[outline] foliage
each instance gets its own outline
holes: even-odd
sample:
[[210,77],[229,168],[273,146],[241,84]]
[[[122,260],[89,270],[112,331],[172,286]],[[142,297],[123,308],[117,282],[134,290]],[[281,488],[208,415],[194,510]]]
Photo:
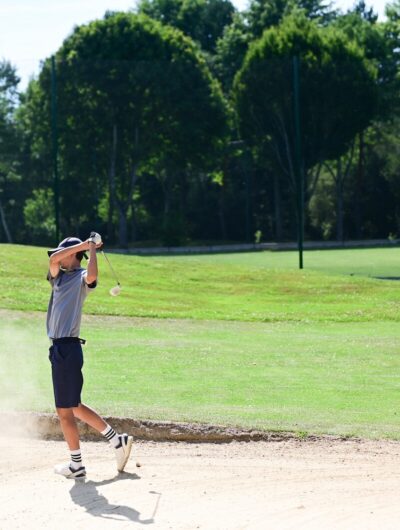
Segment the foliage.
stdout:
[[249,32],[243,14],[236,13],[231,24],[225,27],[223,34],[217,43],[216,47],[215,64],[214,68],[217,75],[221,82],[225,92],[229,94],[235,74],[239,71],[251,40],[251,36]]
[[326,5],[323,0],[254,0],[250,2],[249,8],[246,14],[250,31],[256,38],[260,37],[265,30],[280,24],[284,18],[292,13],[296,14],[301,10],[309,20],[315,20],[319,23],[325,25],[335,17],[336,13],[332,8],[330,3]]
[[[113,219],[113,209],[117,209],[119,245],[127,245],[127,215],[134,207],[133,199],[139,179],[150,173],[160,179],[167,203],[176,173],[189,164],[205,166],[209,157],[215,157],[222,144],[226,126],[226,108],[219,86],[211,76],[205,62],[192,42],[175,29],[165,27],[148,17],[118,13],[76,29],[57,53],[57,72],[60,155],[64,184],[64,215],[69,217],[67,226],[74,226],[77,214],[81,216],[78,224],[82,224],[87,197],[94,194],[95,199],[90,203],[87,218],[95,219],[94,211],[108,187],[110,197],[109,218]],[[46,61],[39,80],[48,115],[51,103],[48,89],[50,82],[50,62]]]
[[23,213],[25,224],[29,232],[31,240],[41,244],[47,243],[51,245],[55,238],[54,197],[52,189],[35,189],[32,196],[26,200]]
[[15,236],[15,227],[13,221],[17,220],[16,209],[20,206],[24,191],[21,187],[21,180],[19,172],[19,136],[17,127],[15,121],[15,110],[18,104],[19,96],[17,89],[19,81],[15,67],[9,62],[4,59],[0,61],[0,240],[5,240],[11,243]]
[[[262,232],[264,241],[294,239],[296,231],[293,106],[293,54],[300,56],[300,111],[304,169],[307,181],[306,208],[306,238],[385,237],[399,232],[397,169],[399,158],[396,141],[399,106],[399,0],[387,5],[387,19],[381,22],[362,0],[344,14],[317,0],[252,0],[245,11],[237,12],[228,0],[142,0],[133,13],[108,12],[103,19],[75,28],[55,55],[56,79],[52,79],[50,59],[44,60],[39,78],[31,80],[25,92],[19,95],[16,68],[3,60],[0,70],[0,241],[32,242],[45,236],[34,232],[35,223],[27,220],[39,213],[40,193],[54,187],[53,124],[57,125],[62,237],[74,233],[84,238],[93,227],[105,235],[108,244],[197,244],[202,241],[253,241],[256,230]],[[50,235],[50,213],[43,230]],[[52,97],[52,84],[56,84],[56,101]],[[27,204],[30,215],[22,215]]]
[[384,99],[382,103],[382,114],[390,120],[394,112],[399,113],[400,107],[400,77],[399,73],[400,61],[400,50],[399,46],[400,36],[400,1],[396,0],[386,5],[386,14],[387,20],[382,26],[383,37],[386,45],[386,55],[383,61],[385,86]]
[[230,0],[140,0],[137,6],[137,11],[163,23],[177,28],[197,42],[204,51],[209,52],[214,52],[216,44],[223,32],[224,28],[230,26],[235,9]]
[[[307,173],[325,160],[335,158],[346,151],[350,142],[358,132],[368,126],[374,114],[377,94],[375,68],[364,57],[362,51],[353,43],[348,43],[344,34],[333,28],[322,29],[299,13],[285,19],[280,26],[266,31],[261,39],[252,44],[247,54],[242,68],[235,78],[235,91],[242,132],[245,138],[257,145],[273,151],[283,170],[295,185],[295,160],[293,98],[293,57],[298,55],[300,62],[300,99],[303,166]],[[312,194],[312,185],[308,183],[308,199]]]

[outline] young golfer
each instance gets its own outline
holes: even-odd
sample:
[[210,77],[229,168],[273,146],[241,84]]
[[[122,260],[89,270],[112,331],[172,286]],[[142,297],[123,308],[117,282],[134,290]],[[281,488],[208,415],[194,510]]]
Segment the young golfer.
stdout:
[[[101,433],[115,449],[118,471],[122,472],[130,455],[133,437],[126,434],[119,434],[92,409],[81,402],[83,354],[82,349],[85,340],[79,338],[83,303],[87,295],[96,289],[98,274],[96,249],[102,246],[101,235],[92,232],[90,237],[84,242],[75,237],[69,237],[60,242],[57,248],[48,251],[49,259],[48,279],[52,288],[47,315],[47,333],[51,342],[49,358],[51,362],[55,404],[63,433],[71,454],[70,462],[55,467],[55,472],[69,478],[86,477],[86,471],[83,464],[76,418],[80,419]],[[81,267],[81,261],[84,256],[87,260],[86,251],[90,251],[87,270]]]

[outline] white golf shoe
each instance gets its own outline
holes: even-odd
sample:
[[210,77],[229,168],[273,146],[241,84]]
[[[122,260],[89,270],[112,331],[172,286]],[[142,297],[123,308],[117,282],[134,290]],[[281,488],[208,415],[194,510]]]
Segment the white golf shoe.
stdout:
[[70,479],[83,478],[86,476],[86,471],[84,466],[82,466],[75,470],[70,466],[70,462],[66,464],[60,464],[55,466],[54,468],[54,472],[63,476]]
[[117,468],[119,472],[123,471],[128,460],[130,455],[133,442],[133,436],[130,436],[125,433],[118,435],[119,440],[119,444],[115,448],[115,452],[117,464]]

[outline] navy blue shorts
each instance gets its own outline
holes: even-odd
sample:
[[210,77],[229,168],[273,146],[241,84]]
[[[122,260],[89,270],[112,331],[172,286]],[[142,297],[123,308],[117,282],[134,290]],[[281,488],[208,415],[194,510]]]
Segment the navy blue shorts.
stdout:
[[83,367],[83,356],[82,347],[79,341],[74,342],[69,342],[53,344],[49,350],[49,358],[52,368],[52,375],[55,403],[56,407],[61,408],[66,408],[77,407],[81,402],[81,392],[83,384],[82,365]]

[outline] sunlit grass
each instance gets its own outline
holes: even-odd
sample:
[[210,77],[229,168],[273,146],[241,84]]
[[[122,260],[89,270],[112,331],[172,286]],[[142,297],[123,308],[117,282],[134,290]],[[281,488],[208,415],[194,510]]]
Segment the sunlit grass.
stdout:
[[[111,297],[108,292],[115,282],[103,258],[99,255],[100,279],[98,290],[87,301],[85,311],[92,314],[151,317],[274,322],[312,322],[400,321],[400,283],[367,277],[367,270],[378,276],[396,276],[398,249],[393,249],[310,252],[306,254],[307,270],[297,271],[296,252],[272,252],[184,257],[146,257],[109,255],[122,283],[122,294],[117,298]],[[45,278],[47,270],[47,256],[44,248],[0,245],[0,307],[12,309],[46,311],[50,290]]]
[[[200,422],[272,430],[400,439],[399,405],[400,377],[400,361],[397,329],[389,323],[378,322],[373,327],[367,323],[264,323],[154,319],[89,316],[84,318],[81,335],[86,338],[84,374],[85,380],[83,399],[102,413],[144,419]],[[50,366],[47,357],[48,342],[44,335],[44,314],[1,311],[2,331],[1,367],[3,386],[0,402],[3,408],[42,411],[53,411]]]
[[[111,297],[108,292],[115,282],[103,258],[99,256],[100,284],[86,302],[82,334],[88,341],[85,351],[85,383],[83,399],[104,414],[123,415],[145,419],[208,422],[252,428],[400,439],[399,413],[400,365],[398,330],[400,315],[400,282],[375,279],[379,277],[397,278],[399,250],[394,249],[315,251],[305,253],[306,270],[298,271],[296,252],[278,252],[172,257],[109,256],[122,284],[120,297]],[[0,373],[1,377],[0,406],[6,409],[53,411],[53,402],[44,317],[51,289],[46,281],[47,259],[45,248],[0,245]]]

